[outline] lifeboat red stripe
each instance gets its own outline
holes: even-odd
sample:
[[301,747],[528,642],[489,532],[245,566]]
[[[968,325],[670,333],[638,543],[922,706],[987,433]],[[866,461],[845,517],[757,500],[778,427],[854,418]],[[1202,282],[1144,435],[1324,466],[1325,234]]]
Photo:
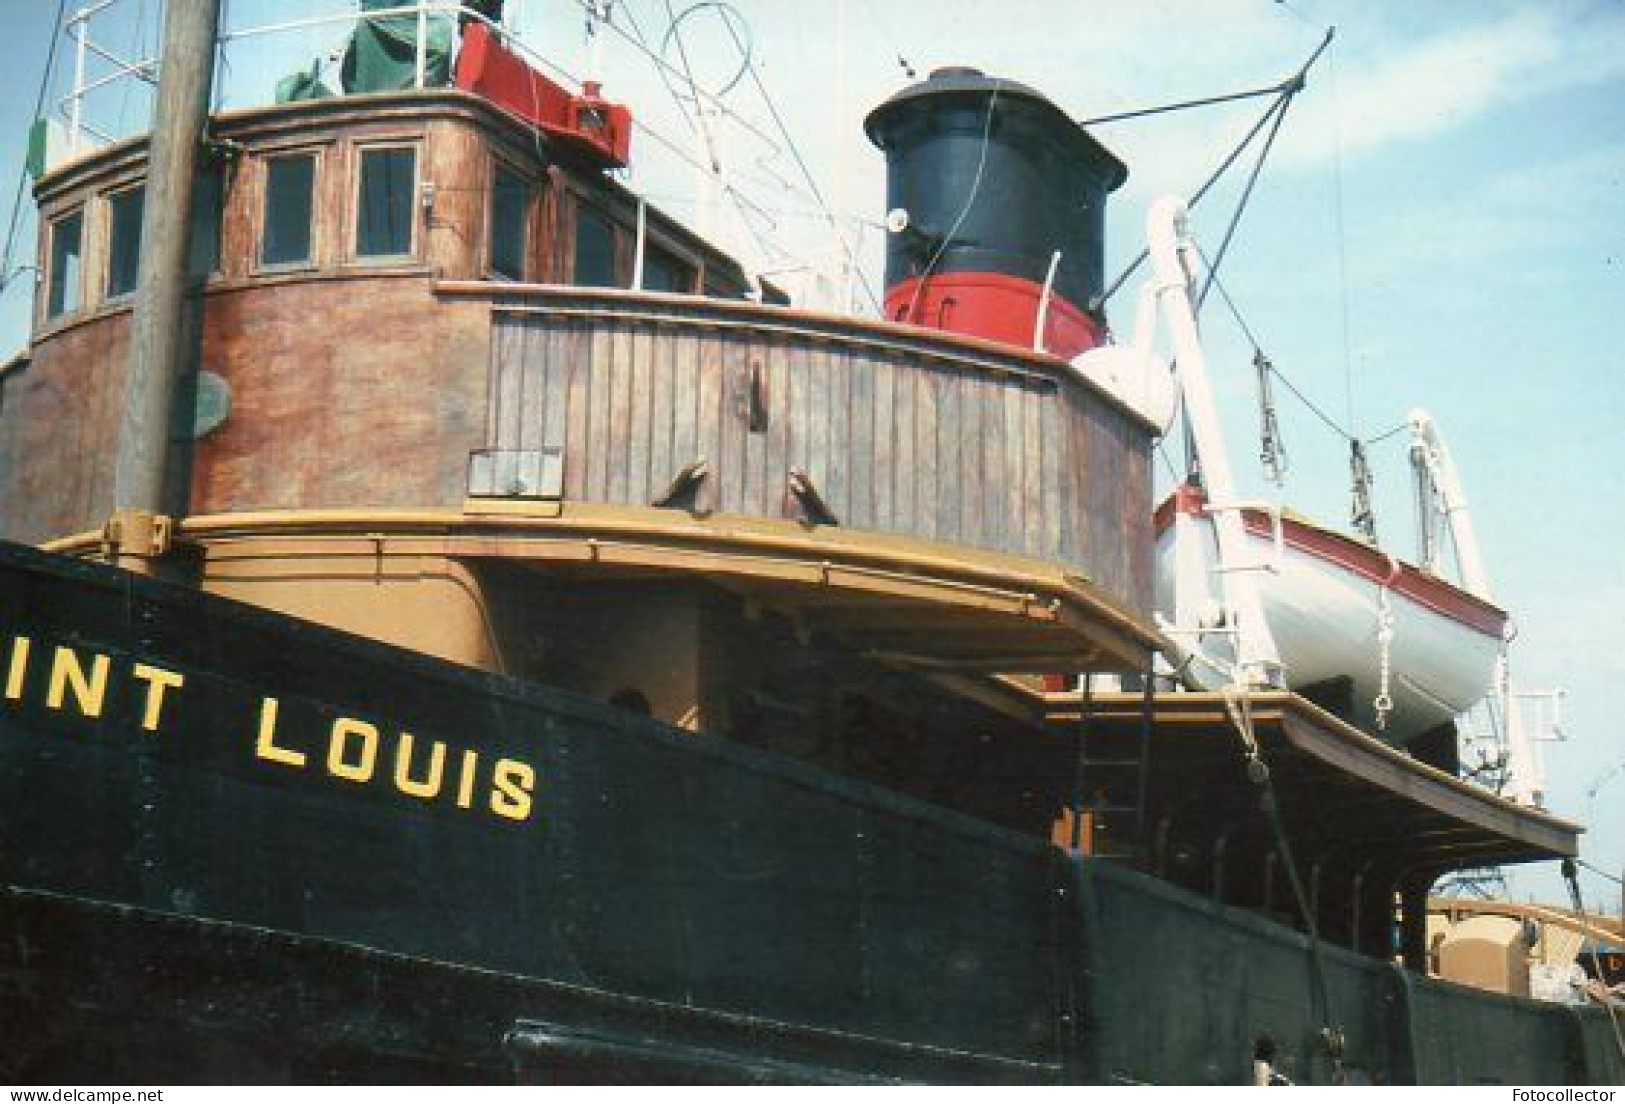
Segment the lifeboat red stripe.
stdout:
[[[1436,613],[1483,634],[1499,638],[1504,631],[1508,617],[1505,611],[1409,564],[1395,559],[1354,539],[1289,517],[1282,517],[1282,539],[1286,545],[1374,583],[1387,585],[1395,592]],[[1160,534],[1172,525],[1175,511],[1199,516],[1203,511],[1204,500],[1201,494],[1183,486],[1160,505],[1155,512],[1156,531]],[[1246,529],[1252,534],[1273,540],[1273,520],[1266,511],[1249,509],[1243,511]]]

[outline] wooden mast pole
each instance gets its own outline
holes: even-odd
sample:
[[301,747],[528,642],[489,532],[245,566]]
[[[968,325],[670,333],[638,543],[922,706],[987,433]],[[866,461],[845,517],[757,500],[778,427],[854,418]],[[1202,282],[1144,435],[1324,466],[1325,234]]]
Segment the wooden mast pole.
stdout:
[[187,351],[183,327],[188,285],[187,268],[195,178],[208,119],[219,17],[219,0],[167,0],[157,97],[151,134],[136,295],[130,334],[130,358],[115,470],[115,515],[109,531],[109,544],[124,556],[152,556],[163,551],[170,444],[173,436],[172,413]]

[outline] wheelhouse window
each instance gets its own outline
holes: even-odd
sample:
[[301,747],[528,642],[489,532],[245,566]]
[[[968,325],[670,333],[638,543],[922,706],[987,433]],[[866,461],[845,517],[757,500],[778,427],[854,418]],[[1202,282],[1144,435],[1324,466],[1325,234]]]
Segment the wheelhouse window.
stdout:
[[365,148],[361,153],[356,230],[356,256],[369,258],[410,256],[413,250],[413,218],[415,206],[416,152],[412,147]]
[[224,168],[219,165],[211,165],[201,170],[195,182],[191,223],[188,264],[188,274],[195,278],[201,278],[219,272],[221,264],[221,235],[224,205]]
[[488,265],[492,275],[518,281],[525,279],[525,260],[532,189],[528,179],[498,163],[494,169],[490,202]]
[[76,211],[53,222],[50,228],[47,292],[47,318],[53,318],[77,310],[80,305],[82,265],[83,212]]
[[642,286],[645,290],[661,292],[688,294],[694,290],[694,272],[675,257],[653,248],[647,250],[644,261]]
[[138,279],[145,192],[144,186],[138,185],[109,196],[110,228],[107,279],[107,294],[110,299],[134,293]]
[[615,268],[615,237],[613,225],[604,217],[589,207],[577,206],[575,235],[574,282],[581,286],[611,287],[618,286]]
[[313,223],[316,158],[313,153],[269,157],[266,165],[264,217],[260,261],[265,266],[292,266],[308,264],[313,260]]

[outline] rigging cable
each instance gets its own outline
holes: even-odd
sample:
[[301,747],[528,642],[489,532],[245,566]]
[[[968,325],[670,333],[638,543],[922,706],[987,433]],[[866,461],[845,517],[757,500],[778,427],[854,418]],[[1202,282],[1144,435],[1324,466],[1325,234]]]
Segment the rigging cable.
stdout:
[[[20,170],[8,227],[3,257],[0,261],[0,294],[8,289],[14,276],[19,273],[12,270],[12,261],[17,230],[28,173],[26,165]],[[47,59],[36,97],[33,120],[36,124],[42,116],[56,57],[57,36],[60,34],[68,0],[59,0],[52,24],[51,37],[47,52]]]
[[[881,312],[880,302],[868,277],[858,264],[858,259],[834,212],[830,208],[810,169],[755,67],[747,56],[746,70],[779,131],[794,161],[800,170],[813,197],[824,212],[846,259],[846,263],[851,266],[872,307],[877,313]],[[745,50],[732,23],[724,19],[724,24],[740,49]]]
[[1279,805],[1271,771],[1264,759],[1254,726],[1251,695],[1244,685],[1230,685],[1222,690],[1225,711],[1241,741],[1247,779],[1256,787],[1260,807],[1269,825],[1278,854],[1285,869],[1296,906],[1305,928],[1311,965],[1311,991],[1316,1013],[1322,1024],[1320,1038],[1333,1060],[1340,1080],[1345,1041],[1343,1032],[1332,1023],[1330,989],[1317,918],[1297,865]]
[[[1308,72],[1332,42],[1336,27],[1328,29],[1322,42],[1295,74],[1271,90],[1278,94],[1277,100],[1269,106],[1244,137],[1230,152],[1191,197],[1186,207],[1193,209],[1230,168],[1263,129],[1283,106],[1305,88]],[[1102,293],[1091,300],[1090,311],[1098,311],[1124,284],[1128,279],[1149,257],[1149,248],[1142,250]],[[1203,101],[1192,101],[1190,106],[1201,106]]]
[[1351,334],[1351,319],[1348,276],[1345,216],[1341,105],[1338,55],[1334,53],[1330,61],[1329,73],[1333,108],[1333,154],[1335,232],[1337,248],[1345,387],[1346,418],[1351,437],[1358,427],[1355,413]]
[[[777,149],[779,144],[769,135],[752,121],[729,108],[721,99],[708,90],[696,87],[697,94],[711,103],[719,113],[733,120],[743,129],[770,147]],[[684,75],[644,42],[639,41],[615,22],[611,21],[604,24],[653,63],[660,72],[671,77],[683,79]],[[579,6],[590,7],[594,0],[577,0]]]
[[[697,171],[706,172],[706,167],[689,152],[642,120],[634,116],[632,125],[651,140],[666,149],[675,157]],[[545,68],[578,87],[583,83],[580,77],[557,63],[539,54],[530,55]],[[737,194],[739,201],[756,210],[764,220],[771,224],[772,220],[767,210],[731,185],[724,184],[725,190]],[[540,129],[533,126],[532,129],[540,142]],[[619,28],[611,24],[612,28],[624,35]]]
[[903,320],[913,322],[929,278],[960,230],[974,205],[983,181],[995,109],[1004,81],[995,78],[988,101],[980,140],[977,165],[966,199],[954,222],[938,243],[935,250],[920,273],[913,296]]
[[[693,75],[684,38],[680,30],[679,20],[672,8],[671,0],[663,0],[670,24],[664,42],[675,40],[684,79],[696,106],[691,120],[698,129],[705,146],[711,174],[720,177],[723,171],[716,150],[716,144],[705,119],[705,110],[700,101],[699,87]],[[693,8],[685,9],[685,14]]]
[[[785,256],[783,249],[770,248],[760,229],[749,219],[752,214],[772,228],[778,228],[772,214],[788,214],[800,217],[822,217],[821,213],[769,208],[745,194],[726,178],[721,181],[722,188],[754,237],[764,256],[775,251]],[[753,178],[750,174],[734,170],[729,175],[750,182],[766,190],[803,191],[795,185],[775,172],[758,157],[753,163],[769,177],[765,180]],[[705,166],[662,136],[643,120],[634,117],[634,125],[697,171],[706,172]],[[617,9],[624,12],[636,37],[635,45],[648,56],[654,56],[649,40],[628,4]],[[671,81],[663,79],[663,83],[690,131],[698,127]],[[766,142],[770,156],[778,156],[783,152],[776,143]]]
[[1168,113],[1272,95],[1279,96],[1288,91],[1295,78],[1290,78],[1276,85],[1240,92],[1194,99],[1107,115],[1092,117],[1076,121],[1079,126],[1086,127],[1126,121]]
[[[1575,859],[1566,857],[1562,861],[1560,869],[1567,886],[1574,909],[1583,926],[1590,928],[1591,924],[1584,909],[1578,880]],[[1625,1059],[1625,1033],[1622,1029],[1616,1006],[1618,1002],[1605,990],[1600,1000],[1608,1014],[1616,1045],[1622,1059]],[[1589,938],[1590,956],[1593,970],[1599,984],[1605,985],[1600,961],[1596,948],[1597,939]]]
[[[1368,438],[1358,438],[1304,393],[1283,373],[1271,363],[1269,367],[1270,373],[1307,409],[1330,430],[1347,442],[1360,441],[1367,446],[1382,443],[1408,430],[1409,422],[1402,422]],[[1214,274],[1212,284],[1256,354],[1261,350],[1261,344],[1222,281]],[[1206,255],[1202,255],[1203,262],[1207,263]]]
[[1617,885],[1625,886],[1625,880],[1619,875],[1611,873],[1584,860],[1576,858],[1577,865],[1596,875]]
[[1227,253],[1248,203],[1292,102],[1292,97],[1285,97],[1279,103],[1271,126],[1241,193],[1212,260],[1207,262],[1208,276],[1197,297],[1194,310],[1198,316]]

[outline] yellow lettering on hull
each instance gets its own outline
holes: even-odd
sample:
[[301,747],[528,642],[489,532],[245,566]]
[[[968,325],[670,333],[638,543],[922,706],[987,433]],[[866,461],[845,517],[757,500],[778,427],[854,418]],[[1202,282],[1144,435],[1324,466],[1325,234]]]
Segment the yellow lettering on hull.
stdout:
[[[491,815],[509,822],[527,822],[534,813],[538,773],[534,765],[517,758],[486,759],[482,753],[354,717],[339,716],[327,727],[325,755],[319,748],[319,733],[301,732],[297,721],[284,724],[279,697],[261,696],[253,744],[253,759],[297,771],[320,772],[355,786],[374,785],[414,801],[442,805],[447,809]],[[146,660],[114,660],[110,655],[21,635],[0,638],[0,708],[35,705],[97,721],[110,714],[151,735],[175,730],[182,703],[193,692],[184,673]],[[187,728],[185,741],[208,739],[208,733]]]
[[534,769],[524,762],[504,758],[498,760],[493,773],[493,783],[489,806],[492,812],[499,816],[516,821],[528,820],[532,810],[532,800],[531,793],[534,788],[536,777]]
[[180,688],[184,686],[184,676],[176,672],[138,662],[133,667],[133,676],[147,685],[141,725],[148,732],[159,731],[166,691]]
[[303,768],[307,761],[306,753],[278,746],[275,741],[279,707],[278,698],[266,697],[262,699],[259,727],[256,743],[256,757],[295,768]]
[[55,651],[45,705],[54,710],[63,710],[67,693],[71,689],[78,711],[85,717],[95,719],[101,716],[105,701],[110,662],[106,655],[94,654],[88,674],[78,655],[73,649],[65,646],[58,646]]
[[16,701],[21,699],[31,646],[31,641],[29,637],[17,636],[13,641],[4,690],[5,697],[9,700]]
[[423,800],[433,800],[440,792],[443,780],[446,752],[446,745],[438,741],[432,742],[427,779],[420,781],[412,777],[412,761],[415,738],[410,732],[402,731],[396,749],[394,777],[396,788],[404,794]]
[[[375,770],[379,735],[376,726],[350,718],[339,718],[333,722],[330,735],[327,768],[330,775],[356,783],[370,782]],[[348,750],[353,738],[359,738],[358,751],[354,762],[349,761]]]

